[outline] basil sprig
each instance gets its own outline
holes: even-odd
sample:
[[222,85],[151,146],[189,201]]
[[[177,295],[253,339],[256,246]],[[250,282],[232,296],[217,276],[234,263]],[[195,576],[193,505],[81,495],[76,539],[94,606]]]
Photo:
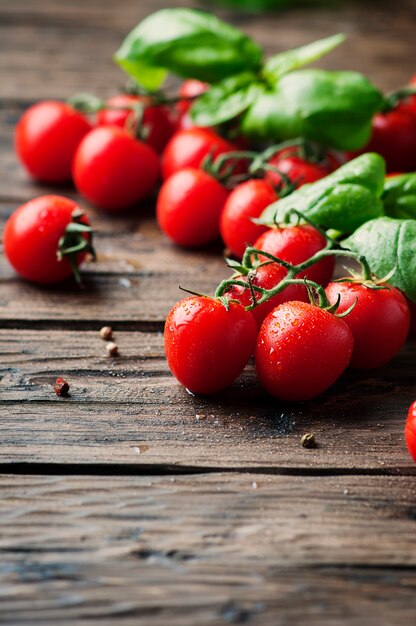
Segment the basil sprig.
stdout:
[[383,99],[381,94],[363,75],[353,72],[333,72],[317,69],[306,69],[288,73],[280,78],[274,88],[264,88],[262,93],[253,103],[245,115],[242,124],[243,133],[253,138],[264,139],[272,138],[279,141],[301,136],[341,150],[354,150],[366,144],[370,136],[372,115],[381,107]]
[[190,113],[196,125],[213,126],[234,119],[240,120],[243,132],[253,138],[275,142],[302,136],[339,149],[354,150],[361,148],[369,138],[372,116],[383,104],[383,96],[363,75],[352,72],[332,72],[314,69],[304,70],[298,69],[318,59],[343,42],[344,36],[340,34],[273,56],[264,62],[262,49],[249,37],[234,27],[220,20],[212,14],[195,9],[173,8],[159,11],[146,18],[128,35],[115,55],[115,61],[147,90],[157,90],[170,72],[185,78],[195,78],[213,85],[207,92],[198,98],[191,108]]
[[396,219],[388,217],[380,217],[364,224],[348,238],[343,242],[343,246],[357,253],[364,254],[374,274],[380,278],[388,275],[393,272],[392,276],[388,279],[389,283],[403,291],[412,301],[416,302],[416,219]]
[[291,194],[267,207],[260,218],[261,223],[269,225],[298,220],[292,209],[295,209],[309,219],[326,229],[334,229],[346,234],[352,233],[364,222],[383,215],[383,205],[380,198],[382,193],[385,173],[385,164],[383,159],[380,155],[373,153],[366,153],[347,163],[326,177],[314,183],[303,186]]
[[152,91],[160,87],[169,71],[185,78],[196,78],[202,81],[213,83],[227,77],[247,71],[257,72],[261,69],[263,51],[254,41],[239,30],[222,21],[212,14],[194,9],[175,8],[160,10],[144,19],[126,38],[115,55],[115,59],[127,73],[137,80],[142,86]]

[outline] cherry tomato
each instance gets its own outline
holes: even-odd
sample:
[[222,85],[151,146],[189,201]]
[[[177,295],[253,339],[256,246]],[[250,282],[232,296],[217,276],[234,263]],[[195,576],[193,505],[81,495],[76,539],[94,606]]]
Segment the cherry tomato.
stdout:
[[174,132],[174,128],[167,108],[163,106],[149,106],[149,98],[127,94],[121,94],[110,98],[106,103],[115,108],[104,109],[99,112],[97,116],[97,125],[114,125],[124,128],[134,122],[135,114],[129,107],[142,104],[145,107],[142,120],[141,125],[147,134],[143,141],[158,152],[162,152],[167,143]]
[[[297,300],[308,302],[309,300],[306,289],[301,285],[289,285],[281,292],[260,305],[251,310],[251,312],[256,321],[259,328],[267,315],[280,304],[287,301]],[[261,265],[252,273],[251,282],[255,286],[270,290],[279,284],[288,272],[280,265],[276,263],[269,263],[271,264]],[[252,306],[252,299],[247,277],[240,276],[235,279],[245,282],[248,286],[245,288],[238,285],[233,285],[231,289],[225,293],[227,298],[239,301],[244,307]],[[257,302],[260,298],[261,294],[255,291],[255,298]]]
[[347,324],[341,319],[326,311],[308,303],[291,301],[280,305],[267,316],[260,329],[255,352],[256,371],[260,381],[269,393],[282,400],[291,401],[298,401],[310,399],[322,393],[336,381],[349,364],[353,348],[353,336]]
[[408,450],[414,461],[416,462],[416,399],[411,405],[408,412],[405,428],[405,439]]
[[158,178],[159,166],[158,157],[156,153],[151,147],[132,137],[124,130],[116,126],[102,126],[91,131],[82,141],[75,155],[73,170],[74,181],[78,190],[91,202],[98,207],[109,212],[116,212],[131,206],[146,197],[155,186]]
[[350,282],[333,282],[326,287],[326,292],[331,303],[335,304],[339,293],[341,300],[337,313],[343,313],[356,302],[354,308],[344,319],[354,335],[354,349],[351,361],[351,366],[361,369],[366,369],[380,367],[393,358],[405,342],[409,331],[410,321],[410,314],[406,299],[400,291],[393,287],[387,285],[385,289],[373,289],[358,283]]
[[[314,182],[327,176],[334,169],[327,165],[322,165],[310,162],[297,156],[282,156],[279,153],[270,159],[269,164],[274,166],[281,172],[286,175],[293,184],[298,188],[305,184]],[[274,185],[285,184],[284,179],[276,172],[268,171],[266,175],[267,179]]]
[[165,348],[168,364],[173,374],[181,384],[194,393],[208,394],[216,392],[231,384],[243,370],[253,351],[257,334],[257,328],[253,316],[238,303],[230,303],[228,311],[221,301],[206,297],[194,296],[183,299],[174,306],[167,318],[165,326]]
[[[60,260],[57,255],[59,241],[65,234],[66,229],[80,209],[76,203],[64,197],[52,195],[45,195],[34,199],[21,206],[11,215],[6,224],[3,238],[5,255],[17,273],[27,280],[37,283],[46,284],[59,282],[69,277],[72,272],[70,261],[66,256]],[[77,266],[85,259],[86,252],[80,252],[75,258]],[[88,219],[84,215],[76,220],[80,223],[88,225]],[[91,236],[87,233],[78,234],[89,242]]]
[[191,168],[186,168],[172,175],[161,187],[157,202],[156,211],[157,219],[160,229],[173,241],[179,245],[189,247],[198,247],[215,240],[219,235],[219,225],[220,215],[229,192],[214,178],[202,170]]
[[382,155],[386,161],[386,166],[387,172],[408,172],[416,169],[416,116],[401,108],[399,107],[384,113],[378,113],[374,116],[372,126],[372,135],[370,140],[366,147],[358,153],[354,153],[350,156],[354,157],[358,154],[365,152],[376,152]]
[[29,108],[23,115],[16,127],[15,142],[16,151],[22,163],[31,175],[40,181],[51,183],[64,183],[71,180],[71,171],[74,155],[81,140],[91,130],[91,126],[85,117],[65,103],[54,101],[44,101]]
[[171,139],[167,145],[162,156],[162,175],[165,180],[178,171],[188,167],[199,168],[204,159],[209,155],[215,158],[216,156],[235,150],[234,146],[211,130],[194,127],[186,130],[178,131]]
[[[265,251],[294,265],[304,262],[326,246],[326,240],[317,230],[310,225],[300,225],[298,226],[290,226],[282,228],[273,228],[268,230],[258,238],[254,245],[255,248]],[[297,278],[307,278],[324,286],[331,280],[334,271],[335,261],[333,255],[323,259],[303,272],[297,275]],[[262,260],[266,260],[265,256]]]
[[416,302],[410,301],[408,298],[407,301],[409,307],[411,319],[410,326],[410,331],[411,335],[416,335]]
[[268,229],[266,226],[255,224],[251,218],[258,218],[266,207],[278,199],[276,192],[267,180],[253,179],[242,183],[233,190],[228,197],[221,215],[220,226],[221,235],[225,244],[235,256],[241,258],[243,255],[247,244],[253,244],[260,235]]
[[180,113],[186,113],[192,105],[192,100],[188,100],[191,98],[195,98],[208,90],[209,86],[208,84],[203,82],[196,79],[186,79],[182,84],[179,90],[179,96],[185,100],[180,100],[177,104],[177,108]]

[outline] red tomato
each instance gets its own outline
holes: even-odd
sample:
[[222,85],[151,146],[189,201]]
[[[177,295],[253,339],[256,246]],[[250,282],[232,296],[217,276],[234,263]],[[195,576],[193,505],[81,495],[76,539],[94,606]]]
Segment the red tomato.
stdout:
[[[281,292],[260,305],[251,310],[251,312],[256,321],[259,328],[267,315],[280,304],[287,301],[297,300],[308,302],[309,300],[306,289],[300,285],[289,285]],[[286,270],[280,265],[275,263],[259,266],[253,273],[251,280],[253,285],[259,287],[269,290],[277,286],[287,274]],[[247,288],[235,285],[225,294],[227,298],[239,301],[245,308],[252,304],[252,299],[247,277],[239,276],[236,280],[241,280],[247,283]],[[255,292],[257,302],[261,297],[261,293]]]
[[275,191],[268,181],[259,179],[253,179],[242,183],[233,190],[228,197],[221,215],[220,226],[221,235],[225,244],[235,256],[241,258],[243,255],[247,244],[253,244],[260,235],[268,229],[266,226],[255,224],[251,218],[258,218],[266,207],[278,199],[278,197]]
[[193,296],[183,299],[174,306],[167,318],[165,326],[165,348],[168,364],[173,374],[181,384],[194,393],[208,394],[216,392],[231,384],[243,370],[253,351],[257,334],[257,329],[253,316],[238,303],[230,303],[228,311],[220,301],[207,297]]
[[[291,182],[298,188],[305,184],[314,182],[325,177],[335,169],[327,165],[323,165],[309,162],[297,156],[284,156],[277,154],[268,162],[288,177]],[[279,174],[271,171],[267,171],[266,176],[271,183],[276,186],[285,183]]]
[[219,225],[220,215],[229,192],[214,178],[202,170],[191,168],[186,168],[172,175],[162,186],[157,200],[156,213],[159,226],[168,237],[178,245],[189,247],[198,247],[215,240],[219,235]]
[[[326,240],[317,230],[310,225],[301,225],[281,228],[273,228],[266,231],[254,244],[255,248],[265,251],[294,265],[304,262],[326,246]],[[297,275],[297,278],[307,278],[324,286],[331,280],[334,271],[335,263],[335,257],[331,256],[323,259],[305,271]],[[266,260],[265,256],[262,260]]]
[[311,399],[324,391],[336,381],[349,364],[353,348],[353,336],[348,326],[343,320],[324,310],[305,302],[286,302],[275,309],[265,319],[260,330],[255,351],[256,370],[260,381],[269,393],[282,400],[297,401]]
[[41,181],[51,183],[64,183],[71,180],[71,171],[74,155],[79,144],[85,135],[91,130],[91,126],[85,117],[65,103],[54,101],[44,101],[29,108],[23,115],[16,127],[15,142],[16,151],[22,163],[33,177]]
[[389,286],[385,289],[372,289],[361,284],[346,282],[329,283],[325,290],[332,305],[336,302],[338,293],[341,297],[340,305],[336,312],[341,314],[356,302],[352,311],[344,319],[354,335],[354,349],[350,366],[361,369],[366,369],[380,367],[393,358],[405,342],[409,331],[410,321],[410,312],[405,298],[401,292],[393,287]]
[[177,132],[168,143],[162,156],[162,175],[165,180],[178,171],[188,167],[199,168],[204,159],[209,155],[215,158],[218,155],[233,151],[235,149],[233,145],[209,129],[204,129],[195,127]]
[[411,405],[408,412],[406,424],[405,429],[405,439],[407,446],[409,452],[415,462],[416,462],[416,399]]
[[155,186],[158,178],[159,168],[158,156],[151,147],[138,140],[133,139],[125,130],[115,126],[102,126],[91,131],[80,144],[75,156],[73,170],[74,181],[78,190],[91,202],[98,207],[109,212],[116,212],[131,206],[146,197]]
[[410,301],[408,298],[407,301],[409,307],[411,319],[410,326],[410,332],[412,335],[416,335],[416,302]]
[[149,106],[149,98],[127,94],[120,94],[108,99],[107,104],[119,109],[104,109],[99,112],[97,116],[97,125],[114,125],[124,128],[128,125],[130,121],[133,122],[135,114],[129,107],[142,103],[145,108],[141,124],[147,133],[144,142],[152,147],[158,152],[162,152],[165,146],[171,137],[174,131],[173,125],[170,118],[169,111],[165,106]]
[[370,140],[366,147],[357,153],[349,155],[353,157],[364,152],[376,152],[382,155],[386,161],[386,166],[387,172],[408,172],[416,169],[416,117],[407,111],[399,108],[383,113],[378,113],[374,116],[372,126],[372,135]]
[[180,100],[177,104],[177,108],[179,112],[183,114],[187,112],[191,106],[193,100],[187,100],[187,98],[195,98],[203,93],[208,90],[209,86],[208,84],[203,82],[196,79],[188,79],[183,82],[179,90],[179,96],[186,99]]
[[[67,227],[73,220],[73,213],[80,210],[78,205],[71,200],[64,197],[52,195],[45,195],[34,199],[21,206],[11,215],[6,224],[3,238],[5,255],[17,273],[27,280],[42,284],[57,283],[67,278],[73,273],[68,257],[59,260],[57,255],[59,242]],[[81,252],[76,257],[77,266],[85,259],[86,252]],[[88,219],[84,216],[76,221],[88,225]],[[89,240],[90,236],[85,232],[78,236]]]

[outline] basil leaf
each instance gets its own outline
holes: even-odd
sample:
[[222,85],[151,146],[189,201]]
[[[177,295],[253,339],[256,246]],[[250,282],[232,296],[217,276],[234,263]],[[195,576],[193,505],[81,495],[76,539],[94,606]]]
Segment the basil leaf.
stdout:
[[305,69],[286,74],[277,83],[275,89],[265,88],[264,93],[257,98],[245,115],[242,124],[242,132],[253,138],[280,141],[300,136],[308,138],[341,150],[352,150],[359,149],[368,141],[371,131],[371,121],[374,114],[380,107],[383,100],[381,93],[361,74],[353,72],[332,72],[316,69]]
[[293,0],[213,0],[216,4],[228,7],[234,7],[241,11],[247,11],[253,13],[260,13],[264,11],[280,9],[289,5]]
[[151,90],[158,89],[169,71],[185,78],[193,78],[212,83],[235,74],[251,70],[256,72],[260,69],[262,58],[262,50],[253,40],[237,29],[225,23],[212,14],[195,9],[174,8],[161,10],[147,17],[128,35],[115,55],[115,61],[144,87]]
[[366,153],[347,163],[323,179],[311,184],[303,186],[288,196],[268,206],[261,216],[261,223],[269,224],[282,223],[289,220],[294,222],[298,219],[296,215],[291,213],[291,209],[295,209],[303,214],[307,218],[326,229],[330,228],[346,233],[351,233],[363,223],[373,218],[383,215],[383,207],[380,197],[382,192],[385,172],[385,163],[380,155],[373,153]]
[[267,80],[275,81],[284,74],[317,60],[331,51],[336,47],[345,41],[346,37],[341,33],[324,39],[315,41],[310,44],[278,54],[268,59],[264,67],[263,74]]
[[343,242],[343,246],[361,254],[365,255],[373,272],[381,279],[395,269],[393,276],[387,282],[403,291],[410,299],[416,302],[416,219],[402,220],[387,217],[383,217],[369,221],[363,225],[347,239]]
[[404,219],[416,219],[416,173],[409,173],[392,177],[386,179],[382,198],[384,205],[386,215],[397,218]]
[[220,124],[238,116],[250,106],[257,96],[261,88],[256,82],[256,76],[249,72],[228,78],[212,86],[195,101],[192,106],[190,112],[192,119],[197,126],[210,126]]

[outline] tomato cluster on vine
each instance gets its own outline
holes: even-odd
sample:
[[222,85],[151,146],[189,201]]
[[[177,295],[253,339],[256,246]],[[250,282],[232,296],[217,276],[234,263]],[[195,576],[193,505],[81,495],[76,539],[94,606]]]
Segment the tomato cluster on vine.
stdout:
[[[32,178],[53,185],[73,182],[78,192],[97,209],[112,214],[140,207],[140,203],[157,193],[156,218],[162,232],[177,246],[193,248],[207,245],[221,236],[235,271],[231,279],[222,282],[213,297],[193,295],[178,302],[167,317],[165,331],[166,354],[171,372],[191,393],[213,394],[234,382],[253,355],[259,381],[270,394],[283,401],[309,400],[328,389],[348,367],[367,369],[381,367],[397,354],[407,339],[410,323],[409,303],[400,291],[373,276],[364,258],[360,258],[363,276],[333,281],[335,256],[354,256],[333,241],[313,223],[267,225],[258,220],[268,206],[298,189],[326,177],[357,153],[342,154],[298,138],[275,146],[253,146],[229,123],[222,127],[204,128],[193,125],[190,104],[210,87],[197,79],[183,82],[177,98],[170,99],[161,93],[143,93],[136,88],[104,100],[83,94],[65,103],[47,100],[27,109],[16,128],[16,152]],[[25,204],[11,215],[4,232],[4,252],[17,272],[26,279],[41,284],[56,283],[73,274],[80,281],[78,266],[93,252],[90,220],[75,202],[58,195],[46,195]],[[360,152],[375,151],[385,157],[388,173],[416,170],[416,96],[406,88],[386,99],[385,109],[374,116],[370,141]],[[411,454],[416,458],[414,406],[409,412],[405,437]],[[416,87],[415,77],[409,87]]]
[[[410,312],[405,296],[398,290],[375,278],[364,257],[343,249],[310,224],[271,229],[259,237],[254,247],[247,247],[241,264],[231,261],[235,272],[230,279],[222,281],[213,297],[198,295],[183,298],[168,314],[165,329],[165,349],[171,371],[182,384],[193,393],[213,393],[227,387],[242,371],[253,354],[257,376],[267,391],[280,400],[295,401],[311,399],[323,392],[337,380],[348,366],[359,369],[379,368],[393,358],[405,343],[410,328]],[[348,278],[339,282],[332,280],[336,255],[356,259],[362,265],[362,275]]]

